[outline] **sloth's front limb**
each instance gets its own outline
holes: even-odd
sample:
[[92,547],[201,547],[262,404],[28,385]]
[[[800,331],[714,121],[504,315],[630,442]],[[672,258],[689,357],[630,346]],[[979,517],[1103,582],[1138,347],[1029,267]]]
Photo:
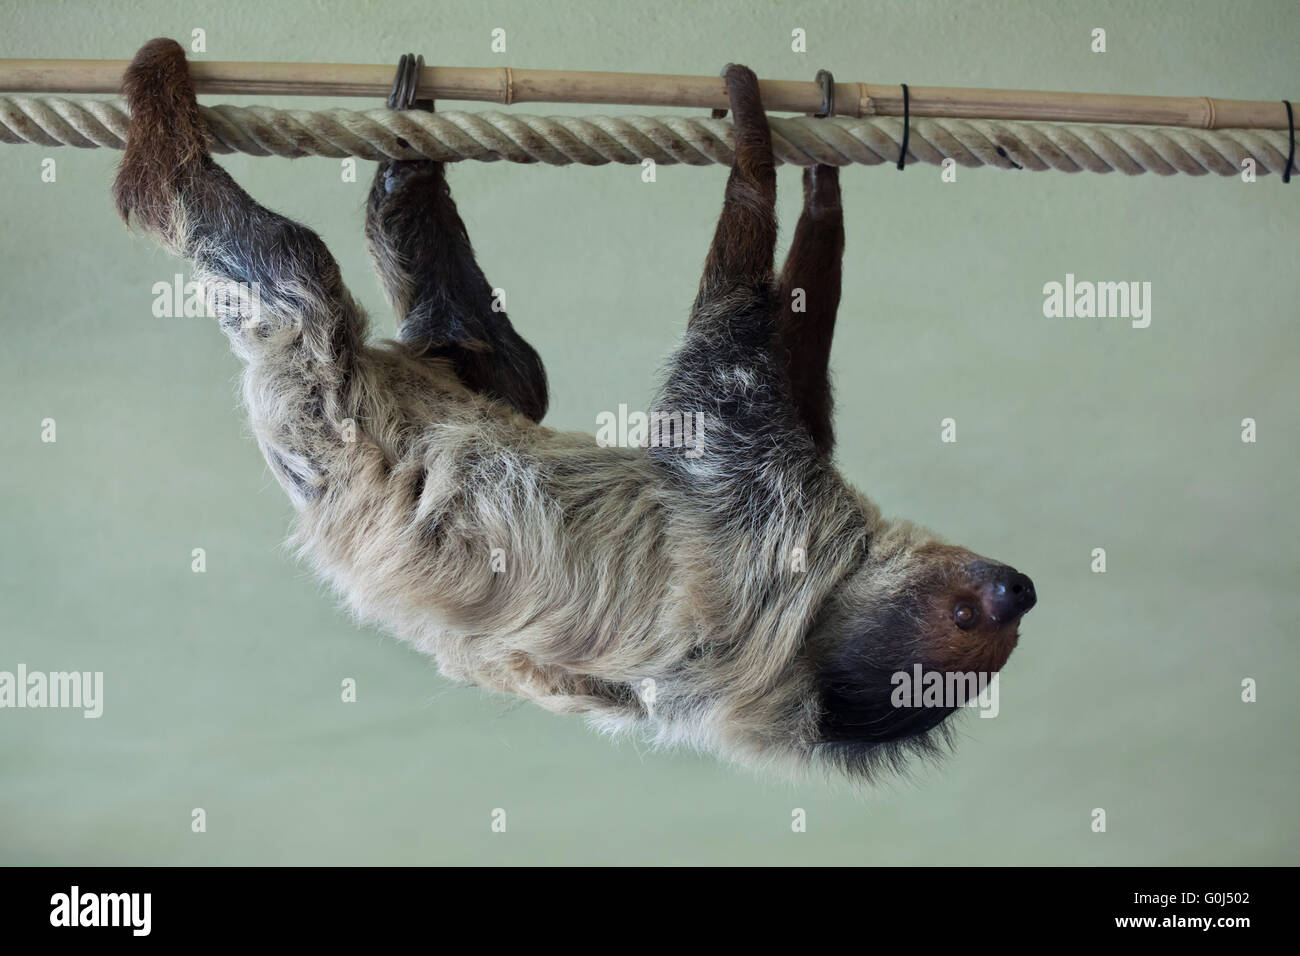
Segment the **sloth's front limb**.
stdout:
[[829,357],[841,291],[841,275],[844,246],[844,229],[837,167],[817,164],[803,172],[804,205],[780,278],[781,313],[779,336],[786,353],[792,394],[801,418],[820,454],[829,455],[834,443],[832,394],[829,378]]
[[469,388],[508,403],[534,421],[542,420],[548,401],[546,372],[537,353],[515,330],[476,261],[468,233],[451,196],[443,163],[425,160],[411,161],[386,160],[379,164],[369,196],[365,230],[373,261],[400,322],[399,339],[418,356],[449,360],[461,381]]
[[781,305],[773,269],[777,227],[775,211],[776,180],[770,133],[754,74],[747,67],[731,65],[725,74],[735,125],[736,151],[722,209],[684,341],[674,358],[656,407],[660,422],[691,414],[701,438],[694,446],[663,442],[662,435],[651,434],[651,458],[690,483],[713,513],[744,514],[751,523],[766,523],[780,515],[807,484],[802,474],[815,465],[815,446],[794,405],[789,374],[778,334]]
[[343,285],[337,264],[316,233],[255,203],[208,154],[208,135],[199,113],[183,49],[174,41],[162,37],[143,45],[125,74],[123,88],[131,113],[126,153],[112,189],[119,213],[175,253],[191,260],[237,353],[249,363],[245,391],[258,440],[276,476],[299,504],[315,496],[326,482],[330,463],[358,423],[354,382],[365,334],[365,318]]

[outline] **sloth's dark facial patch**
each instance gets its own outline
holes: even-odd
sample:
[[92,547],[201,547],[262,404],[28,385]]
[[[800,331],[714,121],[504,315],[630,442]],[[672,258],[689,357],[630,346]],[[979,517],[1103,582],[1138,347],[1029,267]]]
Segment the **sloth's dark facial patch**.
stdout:
[[[871,599],[855,605],[851,596],[831,610],[810,636],[807,648],[816,672],[822,707],[820,734],[823,744],[869,747],[923,738],[966,701],[944,694],[923,704],[911,691],[918,675],[937,674],[947,688],[971,686],[958,680],[959,674],[986,683],[1006,662],[1017,643],[1019,619],[1037,602],[1031,579],[1012,568],[945,545],[930,545],[916,555],[916,565],[911,574],[899,575],[891,593],[880,594],[876,583],[862,589]],[[870,566],[858,573],[872,575]]]
[[815,657],[823,712],[819,733],[825,743],[880,744],[926,733],[945,719],[954,708],[897,707],[892,703],[895,673],[909,673],[915,663],[929,666],[925,620],[928,597],[918,594],[904,595],[876,614],[851,615],[834,626],[829,634],[821,635]]

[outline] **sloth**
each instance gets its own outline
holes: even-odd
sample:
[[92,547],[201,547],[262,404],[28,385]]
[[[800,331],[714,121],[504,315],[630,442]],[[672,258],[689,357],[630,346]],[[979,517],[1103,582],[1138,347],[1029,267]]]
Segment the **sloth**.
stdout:
[[219,309],[219,323],[245,367],[241,388],[258,446],[296,511],[292,542],[361,622],[380,626],[434,659],[448,678],[522,696],[554,712],[584,714],[601,731],[633,731],[656,745],[687,745],[746,766],[820,770],[856,780],[947,749],[956,701],[901,707],[894,693],[901,673],[996,674],[1017,645],[1019,619],[1037,600],[1030,578],[904,521],[887,519],[835,469],[828,359],[840,293],[844,235],[837,169],[818,165],[803,173],[804,204],[787,260],[776,274],[775,164],[758,82],[749,68],[731,64],[723,74],[736,130],[734,163],[683,341],[670,360],[650,417],[671,434],[688,414],[700,441],[648,440],[642,448],[604,447],[591,436],[543,427],[549,389],[542,362],[509,321],[479,267],[439,161],[381,161],[366,204],[365,234],[387,298],[399,318],[397,340],[368,342],[366,316],[345,287],[337,264],[316,233],[255,203],[212,158],[181,46],[159,38],[141,48],[124,76],[130,135],[112,191],[121,218],[194,265],[196,280],[256,288],[256,308],[241,299]]

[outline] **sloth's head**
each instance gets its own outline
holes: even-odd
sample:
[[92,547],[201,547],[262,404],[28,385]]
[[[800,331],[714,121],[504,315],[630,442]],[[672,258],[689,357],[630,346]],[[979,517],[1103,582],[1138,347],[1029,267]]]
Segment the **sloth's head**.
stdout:
[[852,763],[898,754],[902,749],[933,746],[931,734],[955,710],[974,699],[973,688],[983,689],[1006,662],[1018,642],[1020,618],[1037,602],[1033,581],[1016,569],[940,541],[905,521],[879,529],[863,562],[828,601],[808,639],[807,650],[815,672],[820,704],[819,740],[827,751]]

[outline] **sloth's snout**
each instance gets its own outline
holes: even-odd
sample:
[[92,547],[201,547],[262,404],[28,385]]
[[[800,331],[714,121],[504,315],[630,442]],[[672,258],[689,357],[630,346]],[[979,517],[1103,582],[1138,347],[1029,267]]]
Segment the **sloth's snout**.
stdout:
[[994,567],[981,585],[980,592],[989,619],[998,625],[1013,622],[1032,608],[1036,602],[1036,594],[1032,579],[1008,566]]

